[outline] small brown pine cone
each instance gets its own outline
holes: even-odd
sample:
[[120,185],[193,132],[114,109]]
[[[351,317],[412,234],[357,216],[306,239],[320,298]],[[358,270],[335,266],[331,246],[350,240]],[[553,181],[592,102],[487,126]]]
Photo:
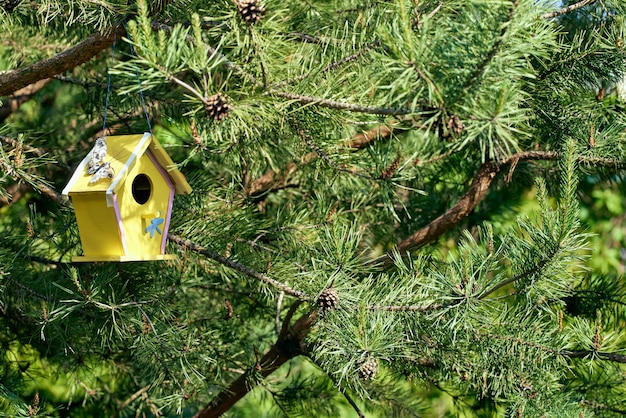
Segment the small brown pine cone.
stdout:
[[225,300],[224,305],[226,312],[225,319],[227,320],[232,319],[234,312],[232,305],[229,300]]
[[381,178],[384,179],[389,179],[393,177],[397,170],[399,166],[401,161],[401,157],[399,155],[393,162],[393,163],[382,171]]
[[228,116],[231,109],[231,105],[229,104],[227,96],[221,93],[218,93],[208,98],[205,104],[205,109],[209,117],[216,121],[220,121]]
[[21,0],[0,0],[0,6],[9,14],[13,12],[16,7],[20,4]]
[[338,293],[335,289],[331,287],[326,289],[322,291],[317,300],[318,307],[321,311],[325,311],[338,308],[339,302],[339,297]]
[[451,115],[447,122],[447,127],[450,133],[454,134],[452,135],[457,135],[463,132],[465,126],[461,120],[457,115]]
[[375,357],[371,356],[367,356],[367,357],[359,362],[358,371],[359,376],[361,379],[372,380],[375,378],[379,370],[379,365],[378,361]]
[[249,24],[256,24],[265,14],[265,10],[258,0],[239,0],[237,3],[238,11],[243,21]]

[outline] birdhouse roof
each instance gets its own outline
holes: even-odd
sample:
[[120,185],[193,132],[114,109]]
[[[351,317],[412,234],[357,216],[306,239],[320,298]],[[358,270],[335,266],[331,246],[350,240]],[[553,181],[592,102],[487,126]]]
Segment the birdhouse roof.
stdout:
[[129,172],[144,153],[149,150],[156,161],[167,174],[174,185],[176,193],[187,194],[192,190],[184,176],[176,167],[174,163],[153,134],[149,133],[131,135],[113,136],[106,137],[107,153],[104,161],[109,163],[114,173],[114,177],[111,181],[101,180],[95,183],[89,183],[93,176],[86,173],[90,156],[86,156],[79,165],[62,193],[64,195],[80,193],[105,192],[108,196],[116,193],[123,184]]

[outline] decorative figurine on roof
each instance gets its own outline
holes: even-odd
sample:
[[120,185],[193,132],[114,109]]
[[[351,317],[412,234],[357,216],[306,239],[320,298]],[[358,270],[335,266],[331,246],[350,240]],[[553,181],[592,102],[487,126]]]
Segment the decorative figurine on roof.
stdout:
[[152,133],[135,135],[114,136],[98,138],[94,147],[81,162],[63,191],[63,195],[70,196],[74,206],[84,256],[73,257],[73,261],[133,261],[174,259],[174,255],[165,255],[165,249],[174,195],[191,193],[191,187]]
[[102,179],[109,178],[111,181],[114,177],[114,171],[109,162],[105,162],[105,160],[107,153],[106,137],[102,137],[97,139],[93,148],[86,157],[88,164],[87,174],[93,175],[89,183],[95,183]]

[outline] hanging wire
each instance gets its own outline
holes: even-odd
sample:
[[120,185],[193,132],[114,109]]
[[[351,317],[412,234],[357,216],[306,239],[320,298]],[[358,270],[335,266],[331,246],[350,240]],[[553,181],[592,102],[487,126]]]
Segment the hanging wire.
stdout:
[[[111,61],[108,74],[107,90],[106,94],[105,105],[103,120],[103,137],[106,137],[106,125],[110,94],[111,90],[111,84],[112,74],[110,70],[114,63],[115,52],[116,48],[117,32],[118,27],[115,28],[114,37],[112,48]],[[146,119],[149,131],[152,135],[152,128],[142,88],[139,69],[135,62],[135,67],[140,96],[142,105]],[[136,58],[130,35],[127,29],[126,22],[124,22],[124,28],[129,38],[130,51],[134,61]]]
[[148,125],[149,131],[152,135],[152,129],[148,113],[142,88],[138,65],[136,63],[136,57],[132,43],[132,40],[126,26],[125,22],[124,25],[129,41],[130,51],[134,61],[135,61],[135,67],[139,89],[141,101],[146,119]]
[[114,34],[114,38],[112,48],[111,61],[108,73],[108,79],[106,96],[103,120],[102,136],[106,138],[106,125],[108,108],[109,102],[109,98],[111,90],[111,83],[112,75],[110,70],[113,65],[114,61],[115,52],[116,46],[116,42],[117,28],[116,26]]

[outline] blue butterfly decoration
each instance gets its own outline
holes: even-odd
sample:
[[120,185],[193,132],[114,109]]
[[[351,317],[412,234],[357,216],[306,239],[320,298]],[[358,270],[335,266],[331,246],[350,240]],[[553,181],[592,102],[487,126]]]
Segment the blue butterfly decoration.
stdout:
[[155,217],[157,218],[152,219],[150,225],[147,226],[145,230],[146,233],[150,232],[150,238],[154,237],[156,231],[157,232],[162,236],[162,232],[158,225],[162,224],[164,222],[164,218],[159,217]]

